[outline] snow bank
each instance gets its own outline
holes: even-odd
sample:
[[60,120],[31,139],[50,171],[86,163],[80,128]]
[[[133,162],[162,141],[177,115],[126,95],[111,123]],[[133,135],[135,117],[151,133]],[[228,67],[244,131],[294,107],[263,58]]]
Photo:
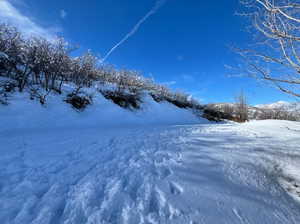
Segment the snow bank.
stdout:
[[94,96],[94,103],[86,108],[84,112],[79,112],[73,109],[70,104],[63,102],[64,97],[57,95],[51,95],[47,98],[47,102],[45,106],[41,106],[39,102],[35,100],[29,100],[29,96],[25,94],[17,94],[10,98],[10,104],[7,106],[0,106],[0,122],[2,127],[1,131],[10,130],[36,128],[44,129],[45,128],[66,128],[70,127],[74,128],[89,127],[125,126],[136,125],[175,125],[186,124],[209,123],[205,120],[197,117],[189,110],[177,108],[177,107],[169,103],[164,102],[160,103],[155,102],[150,96],[144,98],[143,101],[142,109],[137,111],[131,111],[122,108],[98,94]]

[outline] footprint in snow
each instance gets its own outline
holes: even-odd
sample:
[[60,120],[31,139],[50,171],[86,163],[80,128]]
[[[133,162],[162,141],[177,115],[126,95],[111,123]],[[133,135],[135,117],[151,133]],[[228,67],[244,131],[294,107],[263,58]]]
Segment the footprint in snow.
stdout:
[[177,183],[171,182],[170,181],[169,186],[171,194],[176,195],[178,195],[182,193],[183,192],[183,188],[179,185]]

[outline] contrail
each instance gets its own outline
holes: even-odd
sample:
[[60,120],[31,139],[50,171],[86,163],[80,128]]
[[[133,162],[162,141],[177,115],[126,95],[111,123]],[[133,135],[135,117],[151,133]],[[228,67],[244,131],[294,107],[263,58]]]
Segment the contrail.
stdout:
[[155,4],[151,10],[140,20],[138,22],[131,30],[128,34],[125,35],[123,39],[122,39],[115,45],[114,45],[101,61],[102,63],[119,47],[133,35],[137,32],[140,27],[150,16],[154,14],[165,4],[166,0],[157,0]]

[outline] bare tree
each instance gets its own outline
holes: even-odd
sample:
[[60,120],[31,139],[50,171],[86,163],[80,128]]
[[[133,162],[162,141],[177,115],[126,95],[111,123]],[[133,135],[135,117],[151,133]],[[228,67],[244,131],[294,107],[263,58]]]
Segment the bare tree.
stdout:
[[232,115],[234,112],[234,106],[233,106],[230,104],[226,104],[222,105],[222,108],[221,108],[224,113]]
[[246,96],[242,90],[236,97],[236,113],[237,121],[242,122],[248,121],[248,109],[247,100]]
[[251,22],[251,31],[255,36],[255,44],[247,49],[239,49],[235,48],[236,52],[241,56],[246,64],[241,64],[242,72],[259,79],[267,81],[283,92],[300,98],[300,27],[300,0],[240,0],[245,7],[245,11],[242,15],[249,17]]

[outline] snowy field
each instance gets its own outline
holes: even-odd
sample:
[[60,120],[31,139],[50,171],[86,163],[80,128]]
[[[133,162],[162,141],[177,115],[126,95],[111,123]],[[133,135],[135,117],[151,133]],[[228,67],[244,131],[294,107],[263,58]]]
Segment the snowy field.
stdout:
[[198,120],[189,113],[166,104],[159,105],[148,100],[149,107],[139,114],[133,114],[103,100],[105,106],[94,106],[82,113],[75,112],[65,104],[59,104],[53,100],[44,108],[32,101],[26,101],[18,96],[10,106],[0,108],[0,223],[68,224],[145,223],[214,224],[218,223],[238,224],[242,223],[279,224],[300,223],[300,123],[283,121],[255,121],[244,124],[227,123],[221,124],[209,123],[203,120]]

